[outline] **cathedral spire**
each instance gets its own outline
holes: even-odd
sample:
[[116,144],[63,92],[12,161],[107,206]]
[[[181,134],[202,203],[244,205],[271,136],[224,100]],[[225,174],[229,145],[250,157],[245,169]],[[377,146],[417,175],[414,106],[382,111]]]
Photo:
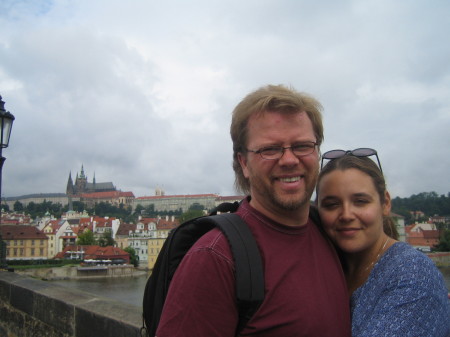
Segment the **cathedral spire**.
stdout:
[[84,168],[82,163],[82,165],[80,174],[80,178],[84,179],[85,177],[86,179],[84,172]]
[[66,194],[68,195],[72,195],[74,192],[74,187],[71,175],[71,171],[70,171],[68,180],[66,190]]

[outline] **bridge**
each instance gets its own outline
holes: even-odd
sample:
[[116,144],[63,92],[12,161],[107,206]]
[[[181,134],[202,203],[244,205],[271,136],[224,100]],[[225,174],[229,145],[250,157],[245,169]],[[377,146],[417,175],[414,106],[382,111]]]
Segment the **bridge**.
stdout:
[[17,337],[103,337],[136,337],[140,336],[140,328],[142,324],[141,308],[128,304],[94,295],[75,289],[62,287],[51,283],[5,271],[0,271],[0,336]]

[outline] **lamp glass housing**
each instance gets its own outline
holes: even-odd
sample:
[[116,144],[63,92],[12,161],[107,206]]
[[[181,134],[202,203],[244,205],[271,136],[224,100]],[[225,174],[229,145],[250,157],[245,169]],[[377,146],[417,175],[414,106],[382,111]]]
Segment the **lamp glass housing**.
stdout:
[[1,134],[0,139],[1,143],[0,144],[1,148],[5,148],[8,147],[12,126],[14,120],[14,116],[11,113],[7,112],[0,111],[0,121],[1,131],[0,129]]

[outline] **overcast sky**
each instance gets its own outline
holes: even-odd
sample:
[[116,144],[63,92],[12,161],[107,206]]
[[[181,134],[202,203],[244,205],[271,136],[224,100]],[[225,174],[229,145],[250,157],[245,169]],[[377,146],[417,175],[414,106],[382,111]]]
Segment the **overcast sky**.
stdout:
[[446,0],[358,0],[350,1],[256,0],[124,1],[115,0],[39,1],[0,0],[0,94],[5,102],[5,109],[16,116],[9,147],[2,152],[7,159],[3,168],[2,195],[7,197],[35,193],[64,193],[70,171],[73,179],[83,166],[89,181],[112,182],[120,190],[133,192],[136,197],[154,195],[156,187],[164,188],[166,194],[218,193],[222,195],[234,195],[231,144],[229,129],[232,108],[249,92],[267,84],[285,84],[314,95],[324,106],[325,140],[321,150],[371,147],[377,150],[393,197],[434,191],[441,195],[450,192],[450,18],[450,2]]

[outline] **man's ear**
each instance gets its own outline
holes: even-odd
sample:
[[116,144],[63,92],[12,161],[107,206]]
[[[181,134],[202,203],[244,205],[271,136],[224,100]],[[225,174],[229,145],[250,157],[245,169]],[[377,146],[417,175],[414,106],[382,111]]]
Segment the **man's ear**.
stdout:
[[247,163],[247,159],[246,155],[245,155],[240,152],[237,154],[237,158],[241,166],[244,177],[247,178],[249,177],[249,175]]

